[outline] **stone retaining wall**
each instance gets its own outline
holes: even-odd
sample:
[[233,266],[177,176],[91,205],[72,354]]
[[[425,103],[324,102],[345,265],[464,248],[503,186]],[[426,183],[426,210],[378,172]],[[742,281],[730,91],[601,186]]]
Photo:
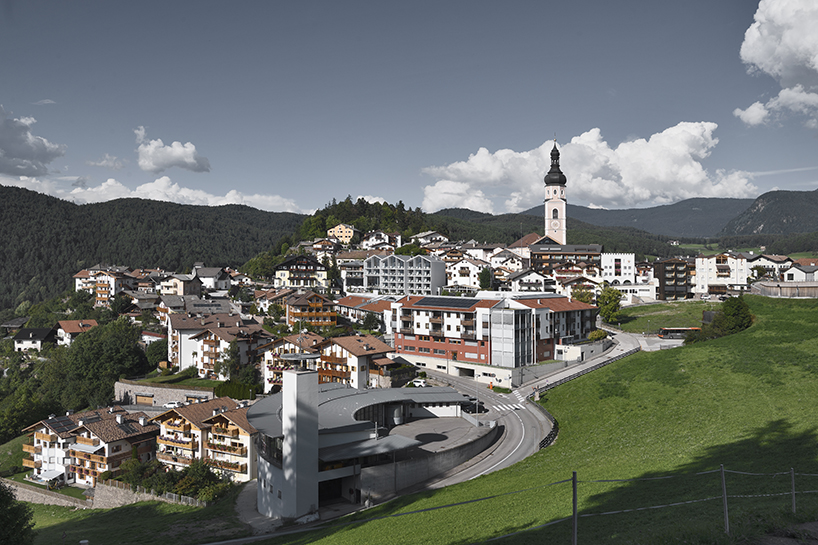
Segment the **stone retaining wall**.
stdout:
[[184,401],[188,395],[195,396],[203,396],[208,400],[215,398],[214,389],[212,388],[185,386],[179,386],[172,384],[155,384],[149,385],[135,381],[123,379],[115,383],[115,397],[116,403],[124,405],[135,405],[136,401],[136,394],[153,394],[153,407],[161,407],[166,403],[173,401]]
[[10,486],[14,493],[17,500],[32,503],[70,507],[79,507],[86,508],[93,507],[93,500],[82,500],[62,494],[41,489],[35,486],[31,486],[6,479],[1,479],[4,483]]

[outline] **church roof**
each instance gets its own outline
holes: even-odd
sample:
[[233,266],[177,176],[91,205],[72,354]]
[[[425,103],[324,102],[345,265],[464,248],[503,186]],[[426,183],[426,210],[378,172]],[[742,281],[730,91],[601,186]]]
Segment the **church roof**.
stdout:
[[566,182],[566,178],[560,169],[559,162],[559,158],[560,154],[555,141],[551,153],[551,168],[544,178],[545,185],[552,185],[556,184],[565,186]]

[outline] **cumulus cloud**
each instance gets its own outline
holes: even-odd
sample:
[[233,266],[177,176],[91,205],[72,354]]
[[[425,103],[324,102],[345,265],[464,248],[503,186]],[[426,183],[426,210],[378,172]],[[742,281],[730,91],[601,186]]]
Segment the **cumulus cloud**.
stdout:
[[103,158],[97,161],[86,161],[86,164],[90,166],[95,166],[108,168],[114,170],[121,170],[125,165],[125,161],[116,157],[106,153]]
[[[750,183],[751,176],[741,171],[708,173],[700,161],[709,155],[718,142],[713,134],[717,127],[716,123],[700,122],[684,122],[644,139],[635,139],[613,147],[606,142],[598,127],[583,133],[561,147],[561,167],[568,179],[569,200],[593,203],[597,207],[628,207],[663,204],[694,197],[747,197],[757,193],[757,188]],[[541,203],[543,196],[543,177],[550,167],[550,151],[555,143],[548,141],[536,149],[521,152],[505,149],[492,153],[483,147],[464,161],[440,167],[429,167],[423,172],[439,179],[436,183],[425,187],[423,207],[427,212],[449,207],[463,207],[485,212],[493,212],[497,202],[502,202],[505,213],[519,212]]]
[[194,145],[190,142],[183,144],[179,141],[175,141],[169,145],[165,145],[161,139],[151,140],[146,139],[146,129],[141,126],[134,130],[138,145],[138,165],[142,170],[156,174],[172,167],[177,167],[196,172],[210,172],[210,165],[208,159],[198,154]]
[[733,114],[749,125],[759,125],[778,118],[783,112],[790,112],[803,117],[807,126],[818,128],[818,33],[814,32],[818,25],[818,4],[813,0],[761,0],[752,25],[747,29],[740,53],[742,61],[748,65],[748,73],[766,74],[774,78],[781,86],[780,92],[764,104],[757,102],[744,110],[737,108]]
[[[167,176],[163,176],[151,182],[143,184],[132,190],[112,177],[97,186],[92,186],[87,178],[82,177],[64,178],[60,180],[41,179],[29,177],[8,177],[0,176],[0,184],[25,188],[50,195],[80,204],[102,202],[120,198],[138,198],[194,205],[217,206],[229,204],[241,204],[268,211],[305,213],[293,200],[276,195],[253,194],[249,195],[233,190],[224,195],[214,195],[202,190],[181,187]],[[70,189],[65,189],[60,182],[74,180]]]
[[356,203],[358,199],[363,199],[367,202],[371,204],[377,203],[382,204],[387,202],[385,199],[380,197],[367,195],[360,195],[355,198]]
[[14,118],[0,106],[0,174],[5,174],[13,176],[41,176],[48,173],[47,165],[55,159],[64,155],[66,146],[52,143],[42,137],[33,135],[31,130],[36,120],[32,117],[26,117]]

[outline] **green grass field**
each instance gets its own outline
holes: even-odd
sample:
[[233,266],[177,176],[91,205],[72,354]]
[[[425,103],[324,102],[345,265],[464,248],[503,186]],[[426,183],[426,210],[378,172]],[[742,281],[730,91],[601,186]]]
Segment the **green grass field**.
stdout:
[[702,320],[702,312],[706,310],[717,310],[721,304],[717,301],[695,301],[691,300],[661,304],[626,307],[622,310],[620,318],[616,324],[624,331],[633,333],[656,332],[662,327],[700,327]]
[[[403,497],[313,531],[265,540],[266,544],[467,544],[495,539],[502,544],[570,543],[571,520],[549,524],[571,515],[572,489],[569,481],[576,470],[579,482],[579,543],[738,543],[795,520],[818,521],[818,493],[798,493],[796,516],[790,515],[790,468],[795,468],[798,491],[818,491],[818,413],[814,404],[818,396],[818,300],[792,301],[745,297],[756,319],[752,328],[735,335],[687,347],[631,356],[552,390],[542,402],[561,424],[557,443],[510,468],[448,488]],[[165,536],[191,543],[179,530],[231,520],[229,509],[222,508],[221,514],[150,504],[97,513],[86,511],[59,514],[57,508],[38,507],[37,528],[44,530],[37,543],[54,543],[64,530],[74,541],[76,528],[92,528],[91,543],[107,543],[113,529],[132,543],[160,542]],[[729,498],[731,536],[724,534],[719,465],[728,470],[769,475],[726,474],[728,494],[743,496]],[[245,531],[227,523],[208,540],[225,539],[230,531]],[[701,303],[683,303],[678,313],[701,312]],[[675,313],[660,314],[662,306],[656,304],[654,315],[670,321]],[[659,509],[644,508],[683,502],[692,502]],[[626,509],[632,512],[601,515]]]

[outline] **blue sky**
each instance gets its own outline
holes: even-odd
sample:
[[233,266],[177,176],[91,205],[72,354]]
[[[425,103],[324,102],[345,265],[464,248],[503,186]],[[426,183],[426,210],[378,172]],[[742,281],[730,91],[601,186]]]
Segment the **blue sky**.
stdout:
[[642,1],[506,2],[50,2],[5,0],[0,11],[0,184],[24,187],[81,203],[133,196],[194,204],[242,203],[266,210],[307,212],[348,195],[397,202],[431,211],[446,207],[466,207],[496,214],[524,210],[543,202],[543,180],[555,136],[560,144],[570,203],[612,208],[653,206],[698,196],[751,198],[772,189],[811,190],[818,188],[818,4],[814,0],[646,2]]

